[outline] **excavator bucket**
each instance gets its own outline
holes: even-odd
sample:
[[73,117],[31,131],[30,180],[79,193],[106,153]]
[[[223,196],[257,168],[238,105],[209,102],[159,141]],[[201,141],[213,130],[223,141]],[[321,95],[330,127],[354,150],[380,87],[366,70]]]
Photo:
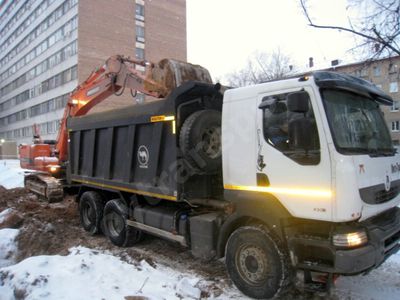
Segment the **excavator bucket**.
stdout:
[[199,65],[194,65],[189,63],[171,59],[164,59],[159,62],[155,64],[151,72],[151,79],[167,89],[169,92],[183,83],[187,81],[196,81],[208,83],[212,83],[212,79],[208,70]]

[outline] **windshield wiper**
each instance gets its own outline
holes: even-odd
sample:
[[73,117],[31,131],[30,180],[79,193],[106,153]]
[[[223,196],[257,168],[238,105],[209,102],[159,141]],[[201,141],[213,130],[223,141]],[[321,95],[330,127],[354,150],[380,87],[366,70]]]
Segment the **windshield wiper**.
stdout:
[[344,152],[350,153],[353,154],[367,154],[373,157],[384,156],[392,156],[396,153],[396,149],[395,148],[391,149],[372,149],[357,147],[341,147],[340,149]]
[[393,156],[397,151],[398,150],[394,148],[392,149],[374,149],[374,152],[371,153],[371,156],[375,157],[378,156]]
[[366,154],[370,154],[371,152],[370,150],[366,148],[356,147],[340,147],[340,150],[344,151],[342,152],[353,153]]

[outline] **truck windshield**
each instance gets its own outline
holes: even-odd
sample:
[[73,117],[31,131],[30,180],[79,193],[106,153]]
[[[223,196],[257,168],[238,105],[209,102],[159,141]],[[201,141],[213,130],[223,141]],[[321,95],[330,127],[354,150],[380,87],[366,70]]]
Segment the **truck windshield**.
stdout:
[[328,120],[336,147],[339,152],[343,154],[368,154],[372,156],[379,156],[392,155],[396,152],[393,147],[390,135],[378,105],[372,98],[342,90],[324,89],[322,93],[323,100]]

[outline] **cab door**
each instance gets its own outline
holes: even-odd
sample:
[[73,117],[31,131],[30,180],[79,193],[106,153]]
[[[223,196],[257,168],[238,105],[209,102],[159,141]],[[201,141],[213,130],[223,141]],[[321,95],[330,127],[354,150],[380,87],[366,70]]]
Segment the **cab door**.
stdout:
[[314,91],[311,87],[303,87],[262,94],[258,98],[257,121],[257,136],[258,146],[256,151],[257,163],[257,187],[261,190],[273,194],[293,216],[321,220],[331,220],[332,214],[331,167],[328,148],[324,136],[324,132]]

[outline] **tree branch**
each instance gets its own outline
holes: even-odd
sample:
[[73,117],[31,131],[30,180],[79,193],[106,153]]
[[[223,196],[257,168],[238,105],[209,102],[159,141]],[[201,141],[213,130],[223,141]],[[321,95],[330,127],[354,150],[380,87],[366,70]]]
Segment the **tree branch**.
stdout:
[[[370,42],[373,42],[382,45],[381,49],[387,48],[398,55],[400,55],[400,50],[397,46],[396,39],[399,35],[395,30],[395,33],[385,38],[382,35],[389,26],[382,25],[382,31],[377,30],[375,25],[369,30],[365,29],[364,32],[358,29],[357,31],[349,19],[350,28],[341,26],[329,25],[323,25],[315,24],[312,20],[309,14],[304,0],[299,0],[304,14],[308,21],[308,25],[315,28],[324,29],[338,30],[350,33],[361,37]],[[397,20],[399,19],[400,9],[391,10],[392,5],[396,5],[396,1],[394,1],[385,6],[385,5],[375,0],[372,1],[381,9],[375,12],[376,15],[385,15],[385,9],[387,13],[391,12],[396,14],[395,16]],[[364,18],[368,23],[376,18],[370,18],[371,16]],[[375,35],[367,34],[368,30]]]

